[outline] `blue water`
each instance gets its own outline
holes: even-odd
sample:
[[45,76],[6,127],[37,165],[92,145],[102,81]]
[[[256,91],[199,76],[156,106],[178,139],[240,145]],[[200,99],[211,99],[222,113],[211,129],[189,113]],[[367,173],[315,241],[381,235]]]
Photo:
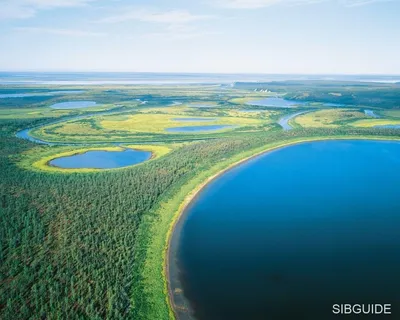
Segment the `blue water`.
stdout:
[[[216,319],[327,320],[344,318],[332,314],[332,304],[337,303],[392,303],[392,313],[399,315],[400,261],[400,203],[399,199],[400,181],[400,142],[350,141],[330,141],[307,143],[285,148],[259,157],[231,170],[208,185],[189,207],[173,238],[178,237],[176,260],[179,268],[178,272],[183,291],[198,319]],[[369,317],[347,316],[343,319],[364,319]],[[183,297],[177,290],[175,296],[177,301]]]
[[271,107],[282,108],[290,108],[303,105],[306,103],[302,102],[294,101],[290,100],[286,100],[281,98],[264,98],[266,99],[252,101],[248,102],[248,105],[259,106]]
[[368,116],[375,118],[379,118],[380,117],[376,114],[375,113],[373,110],[364,110],[365,114]]
[[214,131],[231,128],[233,128],[236,126],[226,125],[209,125],[205,126],[187,126],[171,128],[166,129],[166,131],[170,132],[181,133],[203,132]]
[[200,122],[204,121],[206,122],[210,121],[214,121],[218,119],[215,118],[176,118],[172,119],[175,121],[190,122]]
[[323,103],[324,106],[329,107],[344,107],[345,105],[346,104],[332,103]]
[[50,161],[50,165],[62,168],[75,169],[84,168],[107,169],[124,167],[140,163],[150,159],[152,154],[150,152],[137,150],[127,149],[122,151],[89,151],[85,153],[65,157],[61,157]]
[[32,97],[39,96],[37,97],[54,96],[59,95],[76,94],[80,94],[84,92],[83,90],[63,90],[65,91],[60,91],[40,92],[18,93],[6,93],[0,94],[0,99],[9,98],[15,98]]
[[51,105],[50,108],[57,109],[75,109],[92,107],[96,105],[97,103],[93,101],[69,101],[71,102],[66,102],[58,103]]

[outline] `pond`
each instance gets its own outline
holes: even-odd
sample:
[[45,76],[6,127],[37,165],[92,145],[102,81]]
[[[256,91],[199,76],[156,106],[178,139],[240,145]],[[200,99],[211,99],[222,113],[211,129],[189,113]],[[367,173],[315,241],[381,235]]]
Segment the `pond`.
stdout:
[[93,101],[69,101],[71,102],[66,102],[58,103],[51,105],[50,108],[57,109],[75,109],[86,108],[96,106],[97,103]]
[[143,162],[148,160],[152,157],[152,152],[130,149],[126,149],[121,151],[103,151],[99,150],[93,151],[88,151],[84,153],[53,159],[48,163],[52,166],[68,169],[80,169],[84,168],[99,169],[108,169],[125,167]]
[[266,98],[264,99],[251,101],[247,103],[248,105],[259,106],[271,107],[280,108],[291,108],[304,105],[306,103],[297,101],[287,100],[280,98]]
[[253,159],[227,172],[209,184],[188,207],[173,234],[170,253],[170,280],[179,319],[190,319],[183,307],[188,307],[196,319],[254,319],[291,320],[296,319],[319,320],[343,318],[332,314],[332,305],[336,303],[386,303],[398,306],[399,289],[400,251],[400,203],[398,196],[400,185],[400,142],[354,141],[327,141],[300,144],[280,149]]
[[224,129],[233,128],[236,126],[228,125],[208,125],[206,126],[187,126],[170,128],[166,129],[167,132],[180,133],[186,133],[201,132],[216,131]]

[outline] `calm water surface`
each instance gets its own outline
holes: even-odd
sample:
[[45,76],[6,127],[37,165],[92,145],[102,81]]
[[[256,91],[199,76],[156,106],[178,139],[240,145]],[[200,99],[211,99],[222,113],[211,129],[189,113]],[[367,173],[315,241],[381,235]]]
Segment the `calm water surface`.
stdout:
[[206,126],[187,126],[171,128],[166,129],[166,131],[170,132],[187,133],[198,132],[202,132],[215,131],[234,127],[236,126],[226,125],[208,125]]
[[67,102],[57,103],[50,106],[51,108],[56,109],[75,109],[92,107],[96,105],[97,103],[93,101],[70,101],[72,102]]
[[[172,241],[171,278],[173,288],[183,288],[185,299],[197,319],[230,319],[307,320],[357,319],[361,317],[332,315],[332,304],[337,303],[391,303],[395,318],[400,320],[400,203],[399,199],[400,181],[400,142],[350,141],[331,141],[307,143],[285,148],[254,159],[230,171],[208,185],[188,209],[185,216],[178,225]],[[183,294],[175,291],[175,301],[180,305],[184,304]],[[180,312],[181,319],[186,319],[188,315]],[[393,319],[377,316],[371,319]]]
[[129,149],[121,151],[89,151],[85,153],[64,157],[58,158],[50,161],[50,165],[62,168],[74,169],[85,168],[107,169],[124,167],[140,163],[150,159],[151,157],[151,152]]

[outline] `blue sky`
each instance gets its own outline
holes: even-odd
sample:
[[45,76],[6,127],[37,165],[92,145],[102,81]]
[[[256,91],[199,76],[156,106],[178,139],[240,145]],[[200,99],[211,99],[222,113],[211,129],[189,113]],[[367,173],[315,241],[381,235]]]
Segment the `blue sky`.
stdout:
[[0,71],[111,71],[188,72],[263,73],[289,73],[400,74],[400,0],[204,0],[194,1],[172,0],[168,1],[152,0],[0,0]]

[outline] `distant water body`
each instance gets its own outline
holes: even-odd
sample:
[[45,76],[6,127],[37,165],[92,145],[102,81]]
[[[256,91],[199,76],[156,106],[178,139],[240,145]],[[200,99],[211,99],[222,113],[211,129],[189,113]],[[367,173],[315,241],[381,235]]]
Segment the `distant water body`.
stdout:
[[0,84],[22,84],[71,85],[75,85],[134,84],[194,84],[198,83],[211,84],[231,84],[235,82],[266,82],[270,81],[301,80],[349,81],[368,82],[395,83],[400,81],[400,76],[387,76],[383,75],[379,76],[345,75],[290,75],[268,74],[211,74],[189,73],[132,73],[84,72],[53,72],[49,73],[43,72],[0,72]]

